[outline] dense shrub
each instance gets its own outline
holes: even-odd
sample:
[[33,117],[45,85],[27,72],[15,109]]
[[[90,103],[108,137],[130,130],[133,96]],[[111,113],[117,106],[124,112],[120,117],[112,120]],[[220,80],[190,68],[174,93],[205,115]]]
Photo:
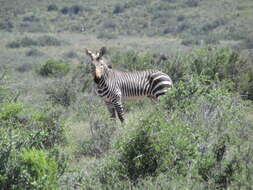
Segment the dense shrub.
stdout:
[[113,33],[109,32],[102,31],[104,32],[99,32],[97,36],[97,38],[102,39],[116,39],[117,37],[118,36]]
[[200,1],[201,0],[187,0],[186,2],[186,6],[187,5],[190,7],[197,7]]
[[69,15],[74,14],[79,14],[80,13],[84,10],[82,6],[78,5],[74,5],[70,7],[64,7],[60,10],[62,14],[71,14]]
[[41,36],[40,38],[34,39],[29,37],[25,37],[21,39],[18,39],[8,43],[7,46],[7,47],[12,48],[29,47],[32,46],[59,46],[63,44],[63,42],[54,37],[50,36]]
[[78,54],[74,51],[70,51],[65,53],[64,52],[63,56],[70,59],[79,58]]
[[5,189],[58,189],[58,177],[64,170],[64,162],[58,165],[60,160],[65,161],[55,154],[51,153],[50,154],[46,151],[38,150],[44,148],[49,149],[53,147],[57,144],[61,144],[65,140],[63,122],[59,122],[59,115],[54,112],[50,112],[50,110],[44,110],[46,113],[39,112],[35,112],[32,114],[27,114],[32,110],[27,110],[23,104],[19,102],[5,102],[0,104],[1,109],[0,110],[0,186]]
[[124,70],[134,71],[139,70],[154,68],[156,66],[155,64],[155,60],[154,55],[148,52],[140,53],[138,53],[134,51],[127,51],[123,53],[114,53],[116,54],[112,56],[111,60],[114,65],[116,65]]
[[24,38],[19,40],[15,40],[11,42],[10,41],[7,45],[7,47],[12,48],[26,47],[30,46],[34,46],[38,45],[38,42],[37,41],[33,39],[28,37],[24,37]]
[[61,111],[55,110],[45,109],[44,112],[46,113],[40,112],[35,112],[31,117],[31,121],[30,129],[34,131],[33,132],[30,137],[33,141],[31,141],[32,145],[35,146],[46,148],[51,148],[58,144],[63,144],[66,142],[65,133],[65,129],[64,120],[63,122],[60,118]]
[[170,60],[166,61],[162,64],[165,70],[171,77],[175,81],[181,80],[188,76],[197,75],[205,78],[205,80],[209,80],[218,84],[227,81],[231,82],[229,86],[227,86],[230,90],[238,92],[242,95],[249,99],[252,99],[252,79],[253,69],[251,64],[249,60],[242,58],[238,52],[225,48],[204,48],[200,49],[197,49],[191,53],[185,56],[176,56]]
[[92,118],[90,122],[90,132],[91,138],[83,140],[84,141],[79,142],[79,149],[76,153],[77,157],[81,155],[97,157],[100,157],[106,154],[109,149],[111,145],[111,140],[115,130],[115,125],[111,122],[106,122],[104,121],[102,122],[93,118]]
[[151,132],[146,128],[140,128],[135,131],[136,134],[133,135],[132,138],[130,137],[129,141],[120,144],[120,148],[122,152],[121,152],[119,157],[119,161],[122,166],[123,170],[123,176],[127,176],[130,180],[135,181],[140,178],[145,178],[146,176],[150,176],[155,175],[155,173],[159,166],[158,167],[159,161],[159,152],[155,150],[155,148],[153,145],[153,140],[151,136]]
[[39,22],[40,20],[40,19],[33,15],[31,16],[25,16],[23,19],[23,21],[28,22]]
[[33,67],[29,64],[23,64],[14,69],[17,70],[15,71],[21,72],[24,73],[22,72],[27,72],[31,70],[32,68]]
[[58,187],[58,176],[57,163],[44,152],[39,150],[33,149],[29,150],[23,150],[20,155],[20,159],[18,165],[16,169],[19,173],[17,177],[18,184],[18,188],[29,189],[57,189]]
[[[5,189],[43,189],[58,189],[58,180],[57,178],[58,174],[57,165],[55,161],[51,158],[49,156],[46,152],[34,149],[24,149],[19,153],[12,152],[6,157],[1,160],[1,165],[4,160],[5,162],[5,167],[0,166],[0,179],[1,177],[0,183],[1,187]],[[0,153],[3,155],[3,152]]]
[[39,49],[32,48],[26,52],[25,55],[28,56],[35,56],[33,57],[38,56],[42,56],[43,54],[44,53],[38,50]]
[[1,104],[0,115],[0,128],[4,129],[5,128],[7,132],[11,132],[11,136],[9,137],[11,141],[12,135],[16,134],[17,136],[15,140],[18,149],[24,146],[29,147],[33,146],[41,148],[50,148],[57,144],[61,144],[65,141],[65,137],[64,133],[65,133],[64,123],[60,119],[60,113],[56,111],[44,110],[48,113],[36,112],[29,116],[25,114],[26,110],[23,104],[18,102],[12,102],[8,103]]
[[55,4],[52,4],[48,5],[48,6],[47,10],[50,11],[57,11],[58,10],[58,6]]
[[113,10],[113,14],[118,14],[123,12],[124,10],[124,6],[120,4],[116,4]]
[[42,46],[59,46],[63,44],[63,42],[52,36],[50,36],[44,35],[46,36],[42,36],[37,39],[39,45]]
[[[220,88],[213,88],[199,94],[193,94],[194,99],[190,96],[190,100],[184,108],[175,101],[174,107],[174,111],[167,115],[161,107],[157,107],[149,111],[144,113],[139,121],[133,120],[128,122],[125,126],[124,132],[114,142],[111,154],[101,164],[96,166],[94,176],[89,176],[83,183],[88,187],[92,184],[100,184],[111,189],[116,189],[127,184],[134,188],[138,189],[145,185],[145,181],[150,178],[157,183],[164,187],[167,183],[159,181],[161,176],[172,182],[177,186],[181,185],[189,188],[195,186],[212,189],[217,188],[221,188],[238,187],[242,185],[240,180],[246,180],[245,175],[250,175],[250,171],[252,158],[241,150],[245,145],[251,141],[250,134],[252,130],[252,124],[248,123],[243,116],[247,108],[239,97],[234,97],[226,89]],[[245,187],[249,187],[250,182],[243,185]],[[181,184],[180,180],[189,182]],[[164,107],[167,104],[162,101]],[[168,99],[173,97],[169,94]],[[114,186],[117,181],[117,188]],[[243,167],[246,163],[247,167]]]
[[66,107],[70,106],[71,104],[72,103],[76,101],[76,96],[77,90],[73,85],[73,83],[63,80],[58,80],[60,81],[55,81],[52,86],[48,87],[48,89],[46,89],[46,95],[48,96],[48,100],[52,102],[54,104],[59,104]]
[[14,26],[15,25],[11,22],[13,21],[7,20],[3,21],[1,21],[0,24],[0,30],[5,30],[9,32],[11,32],[13,30]]
[[36,69],[37,72],[42,76],[53,76],[55,77],[62,76],[69,72],[70,68],[70,66],[62,61],[62,60],[51,59],[43,63],[39,64],[39,65]]

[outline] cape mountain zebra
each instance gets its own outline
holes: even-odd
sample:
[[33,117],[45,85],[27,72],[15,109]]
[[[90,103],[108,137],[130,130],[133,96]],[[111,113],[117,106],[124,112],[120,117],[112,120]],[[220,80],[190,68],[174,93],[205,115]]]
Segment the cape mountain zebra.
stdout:
[[107,65],[104,59],[102,58],[106,51],[105,47],[102,47],[98,53],[92,53],[90,50],[86,49],[86,54],[91,57],[92,63],[92,70],[94,81],[97,85],[96,93],[104,100],[110,113],[112,118],[116,118],[116,112],[121,122],[125,121],[124,120],[123,115],[124,115],[123,110],[122,101],[135,99],[142,98],[146,96],[155,101],[160,95],[164,95],[167,91],[168,88],[172,87],[172,80],[168,75],[157,70],[150,70],[130,72],[126,72],[112,69],[111,67]]

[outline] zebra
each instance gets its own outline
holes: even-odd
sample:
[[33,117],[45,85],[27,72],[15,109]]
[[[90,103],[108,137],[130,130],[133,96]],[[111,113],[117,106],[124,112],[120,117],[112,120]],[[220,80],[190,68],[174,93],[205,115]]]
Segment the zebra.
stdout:
[[120,121],[124,123],[124,114],[122,102],[125,101],[137,99],[147,97],[153,101],[157,101],[158,97],[165,94],[169,88],[173,87],[173,83],[170,77],[166,74],[158,70],[149,70],[129,72],[112,69],[112,67],[107,64],[103,56],[106,52],[106,48],[102,47],[99,52],[93,53],[89,50],[85,48],[86,55],[91,58],[92,72],[94,81],[96,84],[96,94],[103,99],[113,119],[116,119],[116,112]]

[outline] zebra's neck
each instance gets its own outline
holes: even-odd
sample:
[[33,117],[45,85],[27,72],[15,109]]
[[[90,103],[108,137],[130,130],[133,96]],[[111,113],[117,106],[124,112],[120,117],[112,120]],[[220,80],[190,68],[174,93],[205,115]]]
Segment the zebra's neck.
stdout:
[[103,87],[105,85],[105,81],[107,81],[109,74],[109,70],[104,70],[104,71],[101,77],[100,78],[95,76],[94,75],[94,79],[95,83],[99,86],[97,87]]

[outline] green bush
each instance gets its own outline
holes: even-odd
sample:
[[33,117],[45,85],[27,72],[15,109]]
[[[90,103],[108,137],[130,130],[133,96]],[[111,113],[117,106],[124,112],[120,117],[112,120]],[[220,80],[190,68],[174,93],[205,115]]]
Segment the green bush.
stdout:
[[28,56],[39,56],[43,55],[43,52],[39,51],[38,49],[32,48],[26,52],[25,55]]
[[96,158],[101,157],[107,153],[111,146],[111,141],[114,134],[115,128],[115,126],[112,121],[103,121],[103,122],[97,119],[92,118],[90,122],[90,127],[91,137],[89,138],[79,142],[79,147],[77,152],[76,153],[77,156],[83,155],[87,156],[98,157]]
[[[152,109],[137,116],[124,125],[124,131],[113,142],[112,149],[109,156],[102,160],[100,164],[95,166],[94,174],[90,174],[83,182],[86,187],[95,187],[99,189],[106,187],[109,189],[116,189],[128,187],[135,189],[145,189],[147,183],[153,182],[166,189],[166,187],[178,187],[179,189],[183,187],[197,187],[200,189],[224,189],[229,188],[236,189],[242,185],[244,188],[250,187],[251,182],[246,182],[252,166],[252,158],[244,150],[251,151],[248,145],[251,144],[252,123],[245,118],[245,114],[248,108],[241,99],[230,92],[228,87],[231,82],[217,83],[214,81],[210,81],[208,76],[201,76],[193,75],[191,79],[176,83],[174,87],[161,102],[161,106],[157,106]],[[164,107],[167,109],[169,103],[173,110],[167,113]],[[245,181],[244,185],[239,181]],[[136,121],[136,117],[141,119]]]
[[118,14],[123,12],[125,8],[124,6],[120,4],[116,4],[113,10],[113,14]]
[[28,37],[24,37],[23,39],[14,40],[14,41],[8,43],[7,46],[7,47],[12,48],[17,48],[24,47],[35,46],[39,45],[37,41],[33,39]]
[[26,150],[22,150],[20,154],[17,168],[15,168],[16,172],[16,178],[17,181],[16,188],[14,184],[14,189],[58,189],[58,174],[57,163],[51,158],[49,156],[46,152],[40,150],[32,149],[24,149]]
[[[51,148],[57,144],[63,144],[65,141],[65,132],[64,123],[60,119],[60,113],[56,111],[48,110],[43,110],[48,112],[44,113],[36,111],[32,114],[27,114],[28,110],[24,106],[22,103],[14,102],[6,103],[1,104],[0,115],[0,129],[6,130],[5,135],[7,135],[7,140],[13,141],[13,149],[19,149],[23,147]],[[16,136],[15,140],[12,136]]]
[[26,64],[23,64],[14,69],[17,70],[15,71],[21,72],[21,73],[30,71],[32,69],[32,65],[30,64],[24,63]]
[[63,42],[52,36],[42,36],[36,39],[34,39],[29,37],[25,37],[21,39],[19,39],[12,41],[7,44],[7,47],[12,48],[30,47],[31,46],[59,46],[63,44]]
[[103,31],[104,32],[99,32],[97,36],[98,39],[116,39],[117,37],[117,35],[111,32],[107,32]]
[[204,77],[206,81],[209,81],[217,84],[217,85],[225,83],[230,81],[231,85],[227,86],[231,91],[238,92],[246,98],[252,100],[252,84],[253,68],[249,60],[242,58],[239,53],[230,49],[226,48],[213,48],[208,48],[195,49],[192,53],[185,56],[178,55],[169,60],[162,63],[164,69],[171,77],[174,83],[180,80],[190,80],[198,75],[202,78]]
[[1,21],[0,24],[0,30],[5,30],[9,32],[11,32],[13,30],[14,26],[13,22],[8,19],[7,20]]
[[74,87],[72,83],[71,83],[67,81],[61,80],[59,81],[55,81],[54,84],[46,89],[46,94],[48,97],[47,99],[54,104],[58,104],[67,107],[69,106],[76,101],[77,91]]
[[122,53],[116,53],[112,56],[111,60],[113,64],[118,66],[123,69],[132,71],[148,69],[154,68],[156,66],[155,64],[155,60],[154,55],[148,52],[140,53],[130,50]]
[[46,109],[45,108],[44,112],[34,112],[34,113],[31,117],[31,124],[30,129],[32,129],[32,133],[29,135],[31,140],[30,142],[32,146],[40,147],[45,148],[52,148],[56,145],[59,144],[63,144],[66,142],[64,121],[60,121],[60,112],[54,110]]
[[52,4],[48,5],[48,6],[47,10],[50,11],[57,11],[58,10],[58,6],[55,4]]
[[59,77],[57,76],[62,76],[69,72],[70,68],[70,66],[62,61],[62,60],[51,59],[45,62],[40,64],[38,68],[35,70],[42,76],[46,76],[46,77],[50,76]]
[[38,46],[59,46],[63,44],[63,42],[56,38],[52,36],[44,35],[46,36],[42,36],[37,39],[38,44],[40,45]]
[[64,7],[60,10],[62,14],[71,14],[69,15],[76,14],[74,15],[82,13],[84,9],[81,5],[74,5],[70,7]]

